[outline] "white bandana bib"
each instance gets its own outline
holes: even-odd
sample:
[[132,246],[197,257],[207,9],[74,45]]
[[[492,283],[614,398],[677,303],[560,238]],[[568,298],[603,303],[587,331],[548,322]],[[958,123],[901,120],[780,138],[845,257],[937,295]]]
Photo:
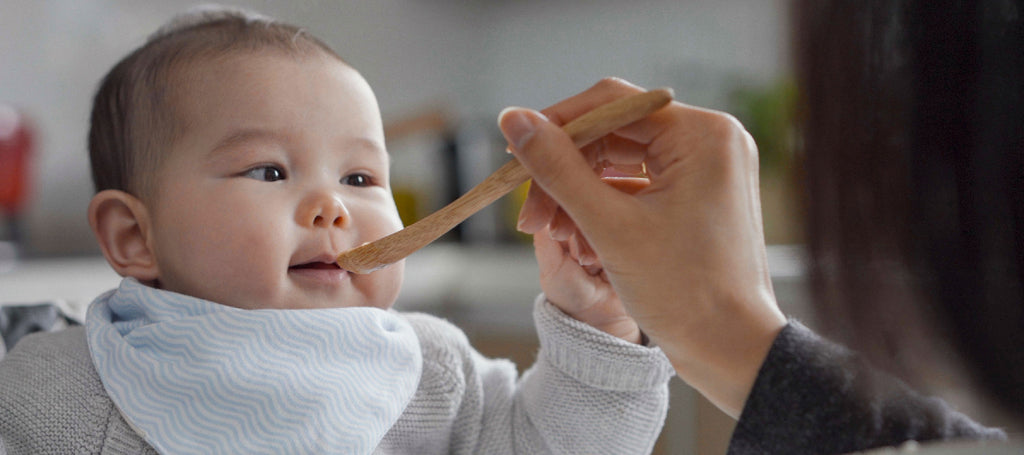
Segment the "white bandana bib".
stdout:
[[349,308],[302,310],[244,310],[153,288],[128,277],[117,289],[100,296],[91,304],[85,321],[91,355],[106,391],[127,421],[160,453],[371,453],[408,405],[418,385],[422,363],[418,340],[411,326],[396,315],[376,308]]

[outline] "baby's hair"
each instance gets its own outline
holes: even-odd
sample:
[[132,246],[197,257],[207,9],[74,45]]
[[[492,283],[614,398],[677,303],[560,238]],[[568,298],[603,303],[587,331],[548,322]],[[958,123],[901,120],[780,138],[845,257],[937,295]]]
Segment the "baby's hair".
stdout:
[[137,197],[150,197],[150,177],[157,168],[168,146],[178,138],[188,123],[175,108],[176,96],[180,96],[173,83],[175,78],[191,64],[239,53],[252,53],[271,50],[295,56],[323,52],[341,61],[340,57],[328,46],[302,29],[250,11],[217,6],[202,6],[190,10],[174,18],[151,35],[143,45],[118,62],[102,80],[94,98],[88,142],[93,181],[97,192],[109,189],[123,190]]

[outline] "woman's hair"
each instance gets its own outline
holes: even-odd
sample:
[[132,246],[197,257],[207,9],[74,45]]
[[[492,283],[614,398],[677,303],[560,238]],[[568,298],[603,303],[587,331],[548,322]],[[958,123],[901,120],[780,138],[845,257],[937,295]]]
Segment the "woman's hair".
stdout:
[[824,330],[859,348],[881,365],[904,375],[919,365],[901,369],[912,359],[926,359],[936,347],[923,337],[939,336],[953,347],[969,373],[999,403],[1024,418],[1024,25],[1018,4],[1010,0],[959,2],[917,0],[795,0],[794,7],[796,65],[802,98],[799,109],[811,282]]
[[295,55],[322,52],[341,60],[328,46],[300,28],[248,11],[214,6],[205,6],[192,9],[173,19],[150,36],[147,42],[117,63],[103,79],[94,98],[88,142],[93,179],[96,190],[117,189],[139,196],[148,191],[149,177],[159,164],[169,145],[179,136],[189,120],[181,118],[175,107],[180,91],[175,88],[182,74],[197,63],[240,53],[274,51]]

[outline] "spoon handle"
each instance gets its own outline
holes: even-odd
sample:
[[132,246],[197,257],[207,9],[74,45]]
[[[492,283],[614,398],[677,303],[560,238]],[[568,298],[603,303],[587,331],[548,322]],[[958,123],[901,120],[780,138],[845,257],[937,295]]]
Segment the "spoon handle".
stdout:
[[[393,234],[342,253],[337,259],[338,266],[346,270],[357,273],[369,273],[401,260],[435,240],[470,216],[516,188],[529,179],[529,174],[517,159],[512,159],[463,195],[441,209]],[[644,118],[670,102],[674,96],[670,89],[657,89],[616,100],[596,108],[566,124],[563,129],[572,139],[576,147],[581,147],[615,130]]]

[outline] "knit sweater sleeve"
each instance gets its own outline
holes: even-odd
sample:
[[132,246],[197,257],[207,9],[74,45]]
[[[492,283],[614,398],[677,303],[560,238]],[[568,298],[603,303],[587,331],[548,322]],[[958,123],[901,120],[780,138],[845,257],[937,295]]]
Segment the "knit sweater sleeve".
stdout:
[[965,438],[974,439],[1004,439],[1003,431],[983,427],[956,411],[940,399],[920,395],[898,380],[873,369],[851,351],[825,340],[793,320],[787,325],[776,339],[761,369],[732,436],[728,453],[732,455],[755,454],[836,454],[898,444],[910,440],[921,441]]
[[566,315],[551,304],[541,295],[535,303],[534,316],[541,348],[535,363],[519,380],[511,408],[515,447],[518,453],[592,453],[625,454],[650,452],[663,425],[668,405],[667,384],[673,373],[671,366],[660,349],[630,343],[597,330]]
[[154,450],[128,426],[105,392],[99,377],[91,363],[83,327],[78,326],[51,333],[37,333],[24,337],[0,363],[0,438],[5,449],[9,454],[90,453],[119,454],[156,454]]
[[667,384],[673,372],[661,349],[632,344],[599,331],[562,313],[541,297],[535,304],[534,315],[541,346],[536,363],[520,377],[514,364],[508,360],[487,358],[471,347],[464,333],[452,324],[430,315],[411,313],[403,314],[417,332],[423,354],[423,368],[419,387],[412,401],[378,447],[378,453],[455,454],[536,454],[559,453],[617,454],[649,453],[662,427],[668,406]]

